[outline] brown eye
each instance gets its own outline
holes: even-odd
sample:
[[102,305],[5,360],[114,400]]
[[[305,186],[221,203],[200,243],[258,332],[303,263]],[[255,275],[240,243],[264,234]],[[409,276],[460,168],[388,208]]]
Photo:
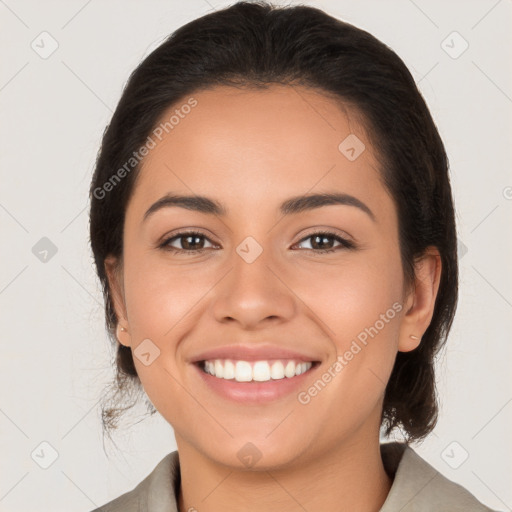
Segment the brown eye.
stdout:
[[[351,249],[355,247],[355,246],[352,242],[345,239],[334,233],[326,232],[316,232],[318,233],[313,233],[302,239],[299,244],[307,240],[311,240],[310,247],[306,249],[321,253],[336,251],[341,248]],[[338,247],[333,245],[338,241]]]
[[199,232],[188,231],[179,233],[170,238],[166,239],[161,245],[160,248],[174,252],[191,253],[201,252],[206,249],[205,242],[207,241],[214,247],[211,241],[203,234]]

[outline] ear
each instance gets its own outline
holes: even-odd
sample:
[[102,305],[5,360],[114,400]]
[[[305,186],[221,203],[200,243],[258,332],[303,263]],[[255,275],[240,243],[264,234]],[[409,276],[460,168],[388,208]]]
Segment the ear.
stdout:
[[405,314],[402,319],[398,348],[399,351],[406,352],[413,350],[420,345],[422,336],[430,324],[433,314],[440,281],[442,267],[441,258],[438,249],[434,247],[429,247],[421,257],[417,259],[414,265],[415,271],[415,276],[411,291],[407,297],[405,305]]
[[115,257],[110,255],[105,258],[104,264],[108,282],[111,297],[118,322],[116,330],[116,336],[118,340],[122,345],[129,346],[131,345],[131,339],[124,296],[124,286],[122,274],[122,263]]

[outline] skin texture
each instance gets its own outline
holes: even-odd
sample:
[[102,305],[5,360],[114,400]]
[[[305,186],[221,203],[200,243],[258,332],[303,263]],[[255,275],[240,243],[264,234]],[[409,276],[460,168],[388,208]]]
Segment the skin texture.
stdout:
[[[392,484],[383,467],[379,449],[379,429],[383,395],[397,352],[413,350],[426,329],[431,319],[441,271],[439,253],[432,247],[417,264],[415,286],[405,287],[398,242],[398,221],[394,202],[380,180],[379,156],[374,153],[356,112],[313,89],[275,85],[266,90],[237,89],[223,86],[193,94],[199,104],[147,155],[126,211],[123,262],[110,258],[105,261],[119,322],[119,342],[134,349],[147,338],[160,349],[160,355],[148,367],[135,357],[136,370],[152,403],[175,430],[183,479],[178,503],[181,511],[270,510],[379,511]],[[236,404],[212,392],[203,382],[190,360],[204,350],[234,344],[255,345],[267,343],[314,354],[321,364],[301,389],[305,390],[346,352],[357,335],[374,324],[396,302],[402,308],[307,405],[299,403],[296,392],[266,404]],[[279,205],[289,197],[322,192],[338,192],[353,195],[372,209],[375,219],[351,205],[332,205],[287,216],[279,214]],[[211,197],[224,205],[228,215],[221,217],[175,207],[160,209],[143,222],[144,212],[168,192]],[[174,239],[172,246],[183,251],[176,255],[157,246],[166,239],[192,227],[206,235],[195,247],[204,251],[187,255],[183,238]],[[367,148],[352,162],[337,147],[350,134],[355,134]],[[235,250],[250,235],[264,250],[250,265]],[[353,242],[357,247],[347,250],[333,237],[322,247],[306,236],[325,229]],[[248,470],[236,455],[250,441],[262,454],[255,466]],[[318,247],[336,249],[329,253],[320,253]]]

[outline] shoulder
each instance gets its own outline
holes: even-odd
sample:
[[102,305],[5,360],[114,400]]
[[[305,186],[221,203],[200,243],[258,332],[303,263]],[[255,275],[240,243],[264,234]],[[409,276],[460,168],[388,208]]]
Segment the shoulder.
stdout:
[[393,512],[397,510],[404,512],[436,512],[440,510],[454,512],[496,512],[479,502],[470,492],[460,485],[448,479],[422,458],[410,447],[402,443],[388,443],[381,445],[382,457],[387,470],[395,475],[391,489],[385,502],[380,512]]
[[95,509],[91,512],[143,512],[147,511],[156,512],[177,512],[175,491],[179,483],[179,463],[178,452],[174,451],[166,455],[157,465],[135,488],[98,508]]

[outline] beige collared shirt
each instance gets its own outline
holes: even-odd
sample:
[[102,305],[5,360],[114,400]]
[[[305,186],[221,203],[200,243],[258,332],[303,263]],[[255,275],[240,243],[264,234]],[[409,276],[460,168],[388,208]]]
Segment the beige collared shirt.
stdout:
[[[381,454],[386,471],[393,477],[393,484],[380,512],[496,512],[480,503],[473,495],[461,486],[449,480],[424,460],[411,448],[402,443],[381,443]],[[177,499],[180,483],[180,477],[178,451],[174,451],[163,458],[149,475],[132,490],[91,512],[178,512]]]

